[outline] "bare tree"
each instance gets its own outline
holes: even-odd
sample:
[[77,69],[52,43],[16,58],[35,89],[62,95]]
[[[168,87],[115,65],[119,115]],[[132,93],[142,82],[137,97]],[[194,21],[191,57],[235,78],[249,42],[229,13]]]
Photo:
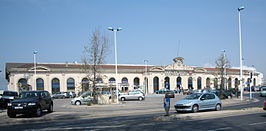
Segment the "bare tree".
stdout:
[[105,62],[105,59],[107,54],[108,48],[109,39],[104,35],[98,30],[98,29],[91,33],[90,39],[88,45],[84,46],[83,56],[82,59],[83,69],[86,73],[87,74],[87,78],[91,84],[90,86],[91,88],[92,94],[94,98],[94,103],[98,103],[97,97],[98,99],[97,92],[97,86],[96,88],[97,81],[101,76],[101,70],[102,66]]
[[230,63],[229,61],[224,54],[221,54],[217,60],[215,62],[217,70],[218,69],[220,70],[217,72],[217,76],[219,76],[221,77],[217,79],[221,80],[220,89],[223,90],[225,89],[225,78],[226,80],[225,75],[225,70],[229,68],[230,68]]

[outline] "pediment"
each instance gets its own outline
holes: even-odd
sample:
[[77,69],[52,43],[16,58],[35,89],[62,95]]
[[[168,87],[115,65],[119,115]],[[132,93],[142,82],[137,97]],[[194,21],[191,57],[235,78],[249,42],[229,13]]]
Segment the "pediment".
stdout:
[[[50,71],[50,69],[44,66],[36,66],[36,72],[37,71]],[[33,67],[32,67],[27,71],[35,71],[35,68]]]
[[155,66],[157,67],[153,67],[149,70],[154,71],[164,71],[164,68],[159,66]]

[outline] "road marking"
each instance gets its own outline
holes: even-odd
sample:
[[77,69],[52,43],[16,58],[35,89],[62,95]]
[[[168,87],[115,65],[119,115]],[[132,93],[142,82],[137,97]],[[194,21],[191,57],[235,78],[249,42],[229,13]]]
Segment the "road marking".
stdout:
[[221,128],[209,130],[207,131],[214,131],[227,130],[232,129],[232,127],[223,127],[225,128]]
[[252,126],[255,125],[266,124],[266,122],[260,122],[256,123],[254,123],[248,124]]

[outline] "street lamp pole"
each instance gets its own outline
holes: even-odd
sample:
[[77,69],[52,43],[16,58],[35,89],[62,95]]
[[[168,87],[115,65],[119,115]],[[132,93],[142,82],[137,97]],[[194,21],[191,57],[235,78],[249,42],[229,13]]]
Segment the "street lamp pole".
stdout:
[[147,78],[148,74],[147,64],[149,61],[148,60],[144,60],[145,64],[145,94],[147,94],[148,90],[148,76]]
[[38,89],[36,87],[37,84],[36,83],[36,71],[37,73],[36,68],[36,54],[39,52],[35,51],[33,52],[34,56],[34,85],[33,90],[34,90]]
[[224,79],[223,83],[224,81],[224,88],[227,89],[226,75],[226,65],[227,67],[226,63],[227,61],[226,60],[226,56],[225,52],[227,51],[223,50],[222,49],[224,59],[224,63],[225,62],[223,66],[224,70],[224,73],[223,71],[225,79]]
[[243,99],[243,67],[242,63],[243,65],[242,49],[242,41],[241,26],[241,15],[240,11],[245,9],[244,8],[243,6],[241,7],[239,7],[238,10],[239,24],[239,36],[240,50],[240,83],[241,97],[241,102]]
[[118,97],[118,78],[117,63],[117,48],[116,35],[117,31],[121,31],[122,29],[123,28],[119,28],[115,29],[111,27],[108,27],[108,30],[110,30],[114,32],[114,38],[115,52],[115,68],[116,82],[116,90],[117,104],[119,102]]

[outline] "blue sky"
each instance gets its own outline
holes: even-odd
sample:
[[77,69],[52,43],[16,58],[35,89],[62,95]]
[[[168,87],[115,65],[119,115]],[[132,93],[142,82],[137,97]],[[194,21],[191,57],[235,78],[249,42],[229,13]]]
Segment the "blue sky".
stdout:
[[164,65],[171,64],[173,58],[177,56],[179,46],[179,56],[184,57],[186,65],[197,66],[215,66],[214,62],[219,56],[222,50],[226,50],[227,55],[233,67],[239,67],[239,49],[238,26],[238,13],[237,8],[244,5],[246,9],[241,12],[242,24],[243,50],[244,64],[247,66],[255,65],[258,71],[266,74],[265,50],[266,46],[266,1],[264,0],[135,0],[133,1],[119,0],[34,0],[0,0],[0,71],[0,88],[3,88],[5,63],[8,62],[33,62],[33,50],[38,50],[37,61],[41,63],[61,63],[77,61],[80,62],[84,45],[88,44],[90,33],[99,27],[110,39],[110,51],[106,61],[107,64],[114,64],[113,37],[113,33],[105,29],[110,26],[115,27],[121,27],[124,29],[117,34],[118,53],[118,64],[144,64],[144,60],[148,59],[150,65]]

